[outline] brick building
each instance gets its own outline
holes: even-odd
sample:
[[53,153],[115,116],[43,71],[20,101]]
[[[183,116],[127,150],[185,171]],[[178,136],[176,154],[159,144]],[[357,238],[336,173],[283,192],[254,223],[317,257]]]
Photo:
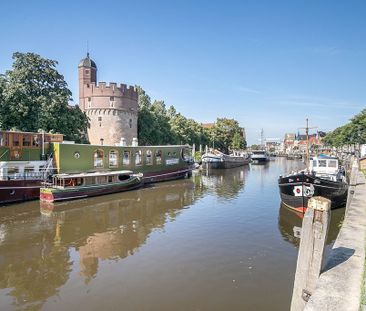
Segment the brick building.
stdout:
[[91,144],[96,144],[113,145],[123,142],[131,146],[133,138],[137,138],[138,102],[138,94],[135,87],[122,84],[118,85],[111,81],[108,85],[104,82],[97,82],[97,67],[94,61],[90,58],[88,53],[86,58],[82,59],[78,65],[79,85],[79,105],[82,111],[84,111],[90,120],[90,127],[88,130],[88,137]]

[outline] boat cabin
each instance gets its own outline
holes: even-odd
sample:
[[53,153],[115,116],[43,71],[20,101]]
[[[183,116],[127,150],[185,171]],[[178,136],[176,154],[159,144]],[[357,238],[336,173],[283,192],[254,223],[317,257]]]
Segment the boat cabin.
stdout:
[[21,179],[32,180],[43,180],[47,178],[47,173],[53,169],[49,167],[49,163],[46,161],[0,161],[0,180],[17,180]]
[[327,156],[316,156],[318,157],[314,157],[310,158],[309,166],[309,170],[319,177],[335,181],[340,178],[339,175],[344,175],[344,172],[340,170],[338,158]]
[[132,171],[122,170],[124,171],[119,171],[97,172],[91,173],[69,174],[59,174],[53,175],[52,180],[52,188],[59,188],[80,187],[98,185],[104,185],[122,182],[130,179],[133,173]]

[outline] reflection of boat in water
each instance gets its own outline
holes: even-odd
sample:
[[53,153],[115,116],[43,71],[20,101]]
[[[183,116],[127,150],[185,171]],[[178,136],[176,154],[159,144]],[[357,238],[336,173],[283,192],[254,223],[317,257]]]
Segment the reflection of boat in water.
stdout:
[[[184,208],[193,204],[201,195],[196,193],[195,185],[192,179],[183,179],[164,183],[153,184],[148,187],[134,191],[73,201],[69,201],[52,204],[41,202],[31,202],[19,207],[15,206],[10,209],[1,209],[0,242],[0,289],[11,288],[8,295],[14,300],[18,307],[27,308],[31,305],[40,305],[50,297],[58,294],[59,290],[71,277],[70,272],[74,269],[73,265],[80,265],[80,274],[84,276],[87,282],[97,274],[101,260],[120,260],[132,255],[145,243],[152,232],[163,228],[168,223],[174,220]],[[41,214],[35,209],[40,206]]]
[[[284,240],[289,242],[298,248],[300,241],[298,234],[298,228],[302,228],[302,222],[304,214],[289,208],[282,203],[279,209],[278,226],[280,232]],[[336,238],[338,234],[339,230],[339,224],[343,218],[344,214],[344,209],[338,209],[336,210],[332,210],[331,215],[331,219],[328,234],[327,241],[327,245],[331,244]]]
[[202,185],[208,192],[212,192],[216,193],[219,197],[223,197],[229,199],[237,196],[240,191],[244,188],[245,184],[245,178],[248,172],[248,168],[247,166],[241,167],[223,170],[218,170],[206,171],[202,173],[201,177],[201,181]]
[[250,160],[247,154],[237,152],[229,155],[227,155],[217,150],[213,150],[215,151],[209,153],[205,153],[202,157],[202,162],[203,168],[212,169],[226,169],[238,167],[243,166],[249,164]]

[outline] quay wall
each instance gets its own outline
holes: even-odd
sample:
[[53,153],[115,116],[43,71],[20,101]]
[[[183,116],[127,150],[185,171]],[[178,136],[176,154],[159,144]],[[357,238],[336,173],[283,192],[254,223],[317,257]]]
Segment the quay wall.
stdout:
[[354,161],[351,171],[350,182],[350,190],[344,220],[338,236],[318,280],[315,291],[306,305],[304,310],[309,311],[330,310],[334,311],[359,310],[361,301],[365,259],[366,218],[366,182],[365,177],[361,171],[359,171],[357,161]]

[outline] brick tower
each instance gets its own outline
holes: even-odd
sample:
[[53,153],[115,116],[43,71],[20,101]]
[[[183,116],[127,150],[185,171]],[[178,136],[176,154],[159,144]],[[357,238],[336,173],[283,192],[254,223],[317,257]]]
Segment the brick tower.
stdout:
[[86,58],[81,60],[78,67],[79,79],[79,105],[82,111],[84,111],[88,117],[90,122],[90,127],[88,130],[88,137],[91,144],[95,144],[114,145],[121,142],[121,139],[125,141],[127,145],[131,145],[133,138],[137,138],[137,129],[138,95],[137,90],[132,86],[128,86],[124,84],[117,85],[117,83],[110,82],[108,86],[105,82],[97,82],[97,67],[94,61],[90,57],[88,53]]

